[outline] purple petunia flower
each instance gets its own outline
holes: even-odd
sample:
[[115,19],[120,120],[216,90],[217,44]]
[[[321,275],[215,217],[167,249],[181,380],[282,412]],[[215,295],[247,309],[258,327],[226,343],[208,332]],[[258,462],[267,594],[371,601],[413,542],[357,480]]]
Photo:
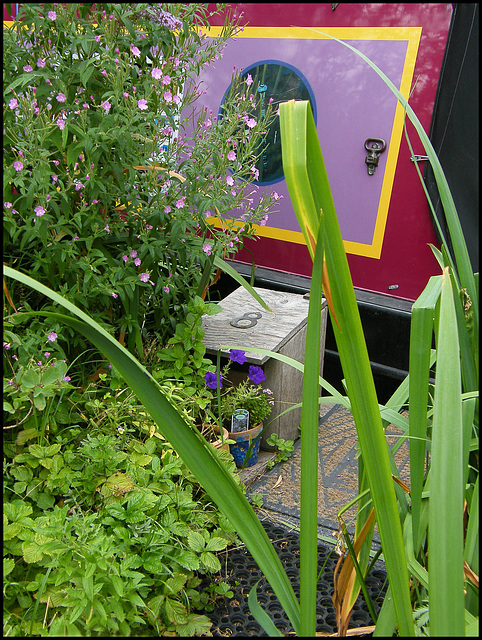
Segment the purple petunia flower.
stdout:
[[222,381],[222,377],[219,373],[219,378],[216,373],[208,372],[207,372],[204,377],[206,384],[207,387],[211,389],[216,389],[218,385],[218,379],[219,381],[219,388],[223,388]]
[[250,380],[256,384],[258,384],[262,382],[262,381],[266,379],[266,377],[263,371],[260,367],[252,365],[251,365],[248,370],[248,376]]
[[242,365],[243,364],[247,361],[247,358],[245,354],[245,351],[241,350],[232,349],[231,348],[229,357],[231,361],[235,362]]

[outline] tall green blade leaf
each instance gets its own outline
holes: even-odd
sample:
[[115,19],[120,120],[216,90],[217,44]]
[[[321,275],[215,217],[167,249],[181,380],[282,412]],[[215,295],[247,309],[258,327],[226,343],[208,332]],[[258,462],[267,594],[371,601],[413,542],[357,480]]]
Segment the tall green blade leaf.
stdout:
[[366,468],[396,612],[400,633],[404,635],[414,635],[410,598],[402,533],[386,444],[370,365],[351,277],[313,118],[308,101],[292,101],[280,104],[280,123],[284,173],[294,208],[302,229],[306,228],[309,235],[313,228],[313,212],[323,216],[326,233],[324,240],[326,267],[326,276],[323,283],[327,302],[331,297],[330,315],[344,373],[361,450]]
[[429,607],[431,636],[464,636],[463,556],[464,552],[463,529],[464,485],[463,452],[463,436],[460,361],[457,322],[448,266],[443,275],[437,347],[437,362],[432,437],[428,538],[429,548]]
[[477,309],[474,313],[477,327],[478,329],[478,295],[473,272],[461,225],[450,189],[440,162],[431,142],[422,125],[408,102],[389,78],[368,57],[351,45],[335,37],[315,29],[310,29],[336,41],[349,49],[364,60],[378,75],[390,89],[404,108],[408,117],[414,126],[424,147],[433,170],[453,246],[455,261],[461,287],[466,287],[473,303],[477,305]]
[[410,482],[412,505],[412,517],[413,547],[418,550],[417,545],[425,463],[425,443],[427,424],[427,409],[429,385],[430,362],[435,308],[440,296],[441,284],[441,276],[430,278],[429,282],[424,290],[412,307],[409,362],[409,404],[410,410],[409,435],[412,436],[409,441],[410,461]]
[[301,435],[300,511],[300,635],[305,636],[313,636],[316,631],[316,605],[318,565],[317,561],[318,491],[318,437],[319,407],[318,403],[319,389],[321,314],[322,291],[323,229],[320,224],[312,274],[305,346],[305,373],[303,377]]
[[4,274],[34,288],[65,308],[78,317],[71,317],[56,313],[44,312],[40,314],[67,324],[80,332],[92,342],[116,368],[149,412],[164,436],[173,446],[207,492],[229,519],[270,583],[297,633],[300,628],[299,604],[279,558],[257,516],[231,475],[219,462],[213,450],[202,441],[164,396],[155,381],[141,364],[109,334],[87,315],[56,293],[28,276],[8,267],[4,267]]

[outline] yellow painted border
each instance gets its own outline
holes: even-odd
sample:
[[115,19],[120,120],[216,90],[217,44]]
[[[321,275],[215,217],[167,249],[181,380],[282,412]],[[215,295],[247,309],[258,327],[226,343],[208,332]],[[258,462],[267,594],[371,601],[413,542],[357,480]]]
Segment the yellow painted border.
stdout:
[[[318,27],[328,35],[321,34],[313,28],[303,27],[247,27],[235,37],[243,38],[327,39],[329,35],[345,40],[380,40],[407,41],[407,50],[399,90],[408,101],[422,31],[422,27]],[[371,245],[347,240],[343,242],[347,253],[374,258],[380,258],[394,178],[403,131],[404,117],[404,108],[398,102],[388,148],[388,153],[373,237]],[[302,232],[266,227],[255,226],[257,235],[300,244],[306,244]],[[217,37],[221,32],[221,27],[213,27],[208,32],[208,36]],[[217,218],[211,218],[209,222],[215,222]]]

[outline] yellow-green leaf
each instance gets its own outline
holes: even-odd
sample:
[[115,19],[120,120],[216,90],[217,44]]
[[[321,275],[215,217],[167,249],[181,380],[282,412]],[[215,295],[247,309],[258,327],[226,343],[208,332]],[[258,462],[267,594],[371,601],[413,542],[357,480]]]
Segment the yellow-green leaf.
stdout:
[[165,604],[166,615],[170,622],[176,625],[184,624],[188,621],[187,611],[183,604],[180,602],[166,597]]
[[42,559],[44,555],[40,547],[37,543],[33,542],[29,542],[23,547],[22,554],[25,562],[30,564],[33,563],[38,562]]
[[220,563],[217,557],[213,554],[209,552],[202,552],[200,556],[201,563],[208,569],[211,571],[216,572],[220,571],[221,567]]
[[20,523],[16,522],[14,523],[8,524],[5,528],[4,526],[3,539],[6,540],[10,540],[16,536],[17,536],[20,531],[21,531],[23,527]]
[[208,551],[220,551],[226,548],[228,541],[224,538],[218,537],[214,537],[210,539],[206,545],[205,550]]
[[206,543],[202,535],[195,531],[190,531],[188,535],[188,544],[191,549],[198,553],[204,549]]

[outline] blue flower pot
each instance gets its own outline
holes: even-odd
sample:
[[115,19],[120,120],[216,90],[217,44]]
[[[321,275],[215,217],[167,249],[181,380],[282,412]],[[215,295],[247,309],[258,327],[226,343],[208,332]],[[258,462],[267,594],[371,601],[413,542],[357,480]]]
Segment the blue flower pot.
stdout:
[[[257,461],[259,452],[263,424],[262,423],[246,431],[231,433],[229,433],[229,439],[235,440],[237,443],[229,445],[230,451],[238,468],[253,466]],[[253,442],[252,452],[246,464],[244,464],[247,453],[251,442]]]

